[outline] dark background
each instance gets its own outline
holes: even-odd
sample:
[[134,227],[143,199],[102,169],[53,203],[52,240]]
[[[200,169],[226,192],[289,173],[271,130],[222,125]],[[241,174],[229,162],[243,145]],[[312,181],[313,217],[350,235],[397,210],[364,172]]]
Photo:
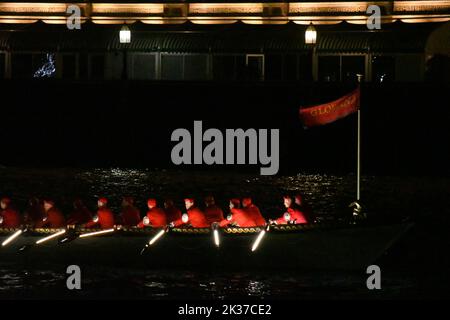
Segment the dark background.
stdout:
[[[280,128],[280,174],[300,171],[348,173],[356,170],[356,114],[329,125],[304,130],[298,116],[298,107],[331,101],[352,90],[356,84],[333,83],[313,84],[290,82],[286,83],[230,82],[168,82],[124,81],[80,82],[54,80],[11,80],[0,82],[2,148],[0,164],[13,166],[78,167],[145,167],[174,168],[169,155],[174,144],[170,140],[172,130],[184,127],[193,132],[193,120],[203,120],[203,128]],[[385,84],[362,84],[362,169],[364,174],[391,175],[449,175],[450,154],[448,146],[450,111],[450,88],[445,85],[416,83],[389,83]],[[227,169],[259,172],[260,165],[252,166],[227,166]],[[212,167],[202,166],[206,170]]]

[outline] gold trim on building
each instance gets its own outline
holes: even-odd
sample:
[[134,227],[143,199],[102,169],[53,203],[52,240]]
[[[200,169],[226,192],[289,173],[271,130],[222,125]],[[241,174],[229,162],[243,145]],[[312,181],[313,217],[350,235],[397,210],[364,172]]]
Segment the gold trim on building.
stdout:
[[67,15],[67,7],[71,5],[77,5],[81,8],[82,22],[89,20],[101,24],[118,24],[126,22],[139,21],[147,24],[164,23],[171,24],[182,23],[186,21],[202,24],[226,24],[240,21],[251,24],[282,24],[292,21],[299,24],[308,24],[312,21],[316,24],[331,24],[346,21],[350,23],[366,23],[368,16],[366,12],[368,5],[378,5],[382,9],[384,22],[392,22],[399,20],[412,23],[427,22],[440,22],[450,20],[450,0],[419,0],[417,1],[392,1],[310,2],[290,2],[194,3],[104,3],[86,2],[80,3],[64,2],[58,3],[42,2],[38,3],[22,2],[6,2],[0,3],[0,23],[33,23],[40,20],[48,23],[65,24]]

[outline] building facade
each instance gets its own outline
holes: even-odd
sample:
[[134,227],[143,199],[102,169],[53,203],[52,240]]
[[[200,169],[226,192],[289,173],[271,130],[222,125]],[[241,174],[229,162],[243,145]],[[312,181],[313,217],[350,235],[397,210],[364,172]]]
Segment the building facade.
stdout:
[[[0,2],[0,78],[15,79],[48,77],[77,80],[116,80],[120,79],[186,81],[302,81],[340,82],[355,81],[359,74],[364,81],[381,83],[391,81],[449,81],[450,40],[446,43],[449,38],[450,1],[444,0],[406,1],[291,1],[264,2],[252,1],[243,2],[231,1],[139,1],[87,1],[72,3],[63,1],[47,2],[22,2],[18,1]],[[381,29],[368,29],[367,22],[371,15],[367,13],[370,5],[376,5],[381,11]],[[316,44],[305,43],[305,31],[312,23],[317,33]],[[131,31],[130,43],[120,43],[119,32],[125,24]],[[80,22],[79,28],[68,27],[67,22]]]

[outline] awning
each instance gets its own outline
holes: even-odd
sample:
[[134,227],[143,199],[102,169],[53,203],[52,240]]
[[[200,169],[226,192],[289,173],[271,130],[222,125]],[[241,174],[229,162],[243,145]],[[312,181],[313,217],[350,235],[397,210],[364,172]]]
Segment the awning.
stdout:
[[[131,51],[150,52],[155,51],[196,53],[207,52],[218,53],[293,52],[307,52],[312,49],[304,43],[304,31],[306,27],[291,24],[283,26],[249,26],[238,23],[234,25],[217,27],[192,25],[191,23],[175,26],[157,26],[138,24],[132,25],[132,42],[125,46],[119,43],[119,35],[120,26],[113,26],[95,25],[90,23],[82,26],[82,30],[72,31],[60,26],[50,26],[40,23],[34,27],[13,31],[0,30],[0,46],[16,51],[98,51],[115,51],[125,49]],[[432,30],[440,24],[407,25],[400,23],[395,23],[378,31],[368,31],[365,26],[354,26],[343,23],[337,26],[318,27],[318,41],[316,49],[319,53],[409,53],[424,52],[427,39]]]

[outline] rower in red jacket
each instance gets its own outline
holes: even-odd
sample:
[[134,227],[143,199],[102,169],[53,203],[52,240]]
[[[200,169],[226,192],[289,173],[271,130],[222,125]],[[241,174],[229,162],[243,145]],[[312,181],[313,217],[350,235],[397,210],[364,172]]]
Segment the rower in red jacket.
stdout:
[[11,205],[11,201],[9,198],[5,197],[0,200],[0,227],[7,228],[16,228],[20,227],[21,223],[21,218],[19,212],[12,207]]
[[151,198],[147,200],[147,205],[149,209],[146,216],[143,219],[138,225],[138,227],[142,228],[148,226],[155,227],[153,228],[158,228],[167,226],[168,222],[167,224],[166,214],[163,209],[157,207],[157,203],[156,199]]
[[226,219],[222,220],[219,224],[220,227],[234,226],[241,227],[252,227],[257,226],[256,222],[253,219],[246,211],[240,208],[240,199],[231,199],[229,204],[230,212]]
[[139,209],[134,206],[134,199],[131,197],[124,197],[122,203],[122,211],[120,215],[121,224],[126,227],[137,226],[141,220],[140,213]]
[[181,210],[176,207],[171,199],[167,199],[164,203],[164,211],[166,215],[166,219],[168,223],[170,223],[178,220],[182,218],[182,214]]
[[189,225],[195,228],[204,228],[209,226],[209,225],[206,218],[204,214],[200,209],[195,206],[194,199],[186,199],[184,200],[187,211],[187,213],[182,214],[182,218],[174,222],[173,225],[174,226]]
[[204,211],[207,220],[209,224],[211,224],[215,222],[219,222],[225,219],[224,218],[223,212],[221,208],[215,204],[215,198],[211,196],[207,196],[205,199],[205,205],[206,207]]
[[315,218],[311,208],[304,200],[301,194],[299,193],[297,194],[296,194],[294,198],[295,200],[295,205],[304,215],[309,224],[315,221]]
[[255,222],[258,226],[262,226],[266,224],[266,222],[261,213],[258,207],[252,203],[252,199],[250,198],[243,198],[242,202],[243,208],[243,209]]
[[78,225],[85,224],[92,220],[92,214],[90,211],[83,202],[82,200],[78,199],[73,202],[74,211],[68,216],[67,220],[67,224],[70,225]]
[[29,203],[24,215],[24,223],[29,226],[33,227],[38,223],[40,223],[45,216],[45,212],[43,206],[43,205],[39,199],[35,197],[34,197],[30,199],[29,198]]
[[93,228],[110,229],[114,227],[115,223],[114,215],[111,210],[107,207],[107,202],[108,202],[106,198],[100,198],[98,201],[98,209],[97,213],[90,222],[89,222],[84,226],[87,228]]
[[35,227],[38,228],[61,228],[66,226],[66,221],[64,216],[60,210],[56,207],[55,208],[55,203],[51,200],[44,200],[44,209],[45,215],[44,217],[41,221],[37,223]]
[[305,216],[295,204],[290,196],[285,196],[283,197],[284,201],[284,206],[285,206],[287,210],[283,215],[283,216],[279,218],[274,222],[277,224],[304,224],[308,223],[308,222]]

